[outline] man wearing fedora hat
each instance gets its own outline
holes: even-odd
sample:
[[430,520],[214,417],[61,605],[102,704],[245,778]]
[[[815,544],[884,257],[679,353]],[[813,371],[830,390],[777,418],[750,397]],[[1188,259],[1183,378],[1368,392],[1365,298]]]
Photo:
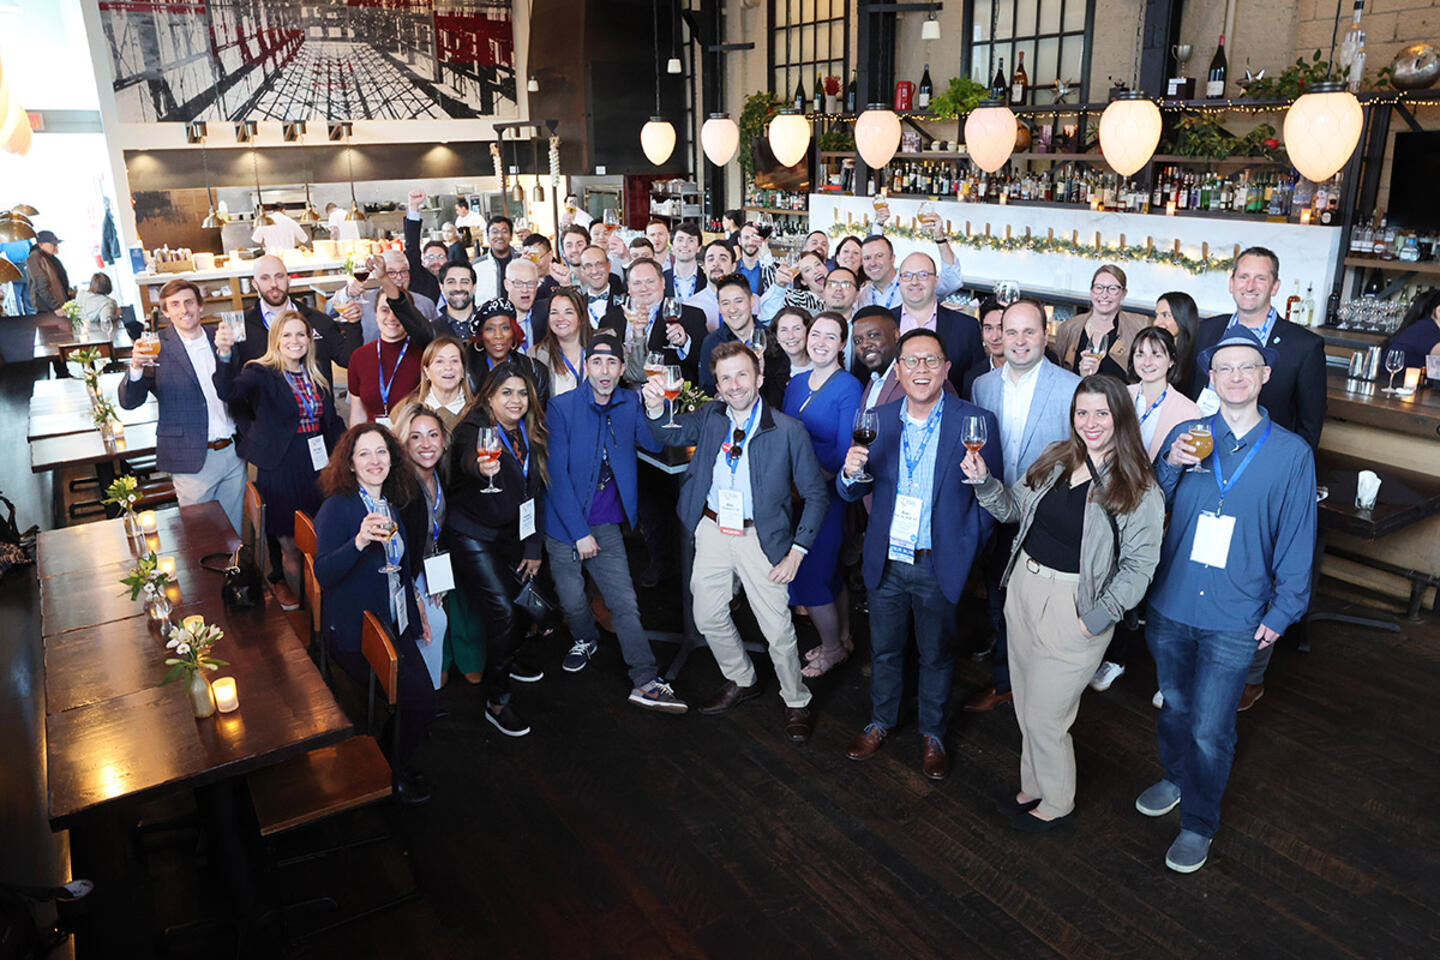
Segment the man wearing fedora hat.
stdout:
[[56,313],[64,303],[71,298],[72,293],[65,268],[57,256],[60,240],[51,230],[41,230],[36,235],[36,242],[26,261],[26,273],[30,289],[31,300],[37,313]]
[[[1166,855],[1166,865],[1177,872],[1192,873],[1204,864],[1219,821],[1220,803],[1232,765],[1236,733],[1236,712],[1256,650],[1269,647],[1304,614],[1309,600],[1316,525],[1315,465],[1312,450],[1302,437],[1277,423],[1258,402],[1277,355],[1246,327],[1236,326],[1199,356],[1220,409],[1205,419],[1178,424],[1166,439],[1167,454],[1156,462],[1156,474],[1172,512],[1146,614],[1146,638],[1155,661],[1163,705],[1156,732],[1164,776],[1135,801],[1138,811],[1157,818],[1180,806],[1180,831]],[[1203,445],[1205,427],[1214,449],[1207,453]]]

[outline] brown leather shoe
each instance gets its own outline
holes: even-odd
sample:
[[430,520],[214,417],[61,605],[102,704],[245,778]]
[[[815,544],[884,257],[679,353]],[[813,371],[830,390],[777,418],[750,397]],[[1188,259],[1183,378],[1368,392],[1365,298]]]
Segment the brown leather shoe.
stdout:
[[922,771],[927,778],[937,781],[945,779],[950,771],[950,760],[941,741],[937,738],[925,735],[922,746]]
[[1243,712],[1249,710],[1264,694],[1264,684],[1250,684],[1246,683],[1243,688],[1242,695],[1237,708],[1237,712]]
[[705,715],[715,715],[722,714],[743,701],[751,699],[759,695],[760,691],[758,683],[743,688],[728,679],[717,694],[710,700],[698,708],[698,712]]
[[789,740],[794,743],[804,743],[809,739],[813,730],[813,719],[810,709],[802,707],[786,707],[784,714],[784,722],[785,732]]
[[868,724],[865,729],[852,740],[847,749],[846,756],[852,760],[861,761],[870,759],[884,742],[888,733],[874,724]]
[[290,611],[299,609],[300,605],[299,599],[294,592],[284,580],[272,582],[270,586],[275,599],[279,602],[283,610]]
[[1001,704],[1011,702],[1013,698],[1012,692],[997,693],[995,687],[991,686],[980,691],[968,698],[963,705],[964,710],[975,712],[983,712],[992,710]]

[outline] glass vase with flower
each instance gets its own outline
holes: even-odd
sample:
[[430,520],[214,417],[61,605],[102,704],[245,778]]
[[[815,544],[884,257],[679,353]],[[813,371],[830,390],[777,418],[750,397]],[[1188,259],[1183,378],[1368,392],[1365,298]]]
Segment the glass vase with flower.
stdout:
[[220,628],[212,624],[206,624],[203,617],[197,615],[185,618],[180,626],[171,627],[168,632],[167,653],[164,663],[170,668],[162,681],[161,686],[184,678],[195,718],[203,719],[216,713],[216,703],[208,680],[205,675],[207,671],[213,672],[230,663],[212,655],[213,646],[225,635]]

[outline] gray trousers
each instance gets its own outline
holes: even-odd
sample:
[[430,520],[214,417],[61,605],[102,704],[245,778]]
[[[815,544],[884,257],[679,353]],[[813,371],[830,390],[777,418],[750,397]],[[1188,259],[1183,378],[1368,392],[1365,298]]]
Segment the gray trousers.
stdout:
[[241,521],[245,488],[247,480],[246,463],[238,456],[235,444],[231,445],[222,450],[208,450],[206,460],[199,471],[189,474],[171,474],[178,506],[186,506],[211,501],[219,502],[237,533],[241,531]]
[[589,528],[600,548],[594,557],[581,561],[574,545],[546,536],[546,546],[552,577],[571,633],[576,641],[596,642],[599,637],[599,629],[590,610],[585,591],[584,571],[590,574],[612,615],[613,623],[633,686],[641,686],[656,678],[658,671],[655,658],[641,623],[620,526],[616,524],[605,524]]

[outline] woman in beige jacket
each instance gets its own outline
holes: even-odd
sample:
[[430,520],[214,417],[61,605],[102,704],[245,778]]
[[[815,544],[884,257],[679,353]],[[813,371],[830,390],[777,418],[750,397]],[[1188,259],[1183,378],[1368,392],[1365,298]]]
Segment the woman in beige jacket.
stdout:
[[1150,323],[1147,317],[1121,310],[1126,294],[1126,275],[1120,267],[1106,263],[1093,274],[1090,293],[1091,310],[1076,315],[1061,324],[1056,336],[1055,349],[1061,366],[1084,377],[1097,373],[1106,373],[1125,383],[1134,336]]

